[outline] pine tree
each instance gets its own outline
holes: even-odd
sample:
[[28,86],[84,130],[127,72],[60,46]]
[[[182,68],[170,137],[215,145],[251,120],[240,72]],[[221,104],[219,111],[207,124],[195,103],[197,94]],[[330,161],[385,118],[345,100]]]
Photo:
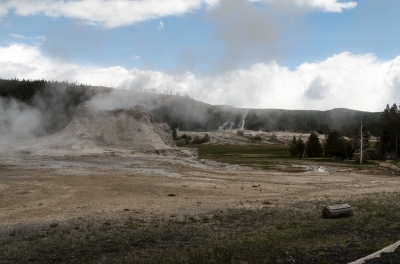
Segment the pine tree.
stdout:
[[196,135],[193,140],[193,144],[201,144],[201,139],[197,136],[199,135]]
[[305,148],[305,144],[301,137],[299,137],[299,138],[296,145],[297,152],[299,156],[302,156],[304,152]]
[[331,130],[326,134],[325,139],[323,146],[324,150],[326,156],[333,157],[348,158],[352,156],[352,150],[351,143],[346,140],[337,130]]
[[316,133],[312,132],[308,139],[306,150],[307,155],[310,157],[321,157],[323,152],[321,144]]
[[400,139],[400,112],[396,104],[393,104],[392,107],[387,106],[381,114],[380,121],[380,134],[378,148],[378,152],[382,155],[386,153],[395,153],[397,157],[399,151],[398,146]]

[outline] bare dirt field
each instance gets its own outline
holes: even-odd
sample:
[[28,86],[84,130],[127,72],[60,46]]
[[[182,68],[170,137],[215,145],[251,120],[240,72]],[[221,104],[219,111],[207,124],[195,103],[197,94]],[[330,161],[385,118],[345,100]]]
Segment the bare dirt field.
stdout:
[[400,190],[400,178],[386,175],[370,175],[362,173],[355,173],[342,168],[329,167],[321,171],[317,170],[297,173],[269,172],[231,165],[217,163],[190,158],[179,158],[172,156],[163,156],[158,154],[135,156],[120,156],[116,153],[81,156],[37,156],[28,154],[1,156],[0,161],[0,227],[5,228],[11,225],[85,217],[118,218],[131,214],[147,217],[152,214],[165,215],[175,214],[180,215],[204,212],[221,209],[244,207],[263,207],[266,200],[274,204],[286,204],[294,201],[311,200],[325,198],[346,200],[350,196],[384,192],[394,192]]
[[[330,203],[350,203],[377,196],[386,195],[397,198],[400,185],[400,176],[383,166],[383,170],[358,171],[331,163],[322,167],[306,160],[299,160],[295,165],[308,169],[299,173],[259,170],[253,168],[215,162],[194,157],[154,151],[146,154],[131,154],[106,151],[104,153],[87,155],[75,155],[45,156],[23,153],[0,156],[0,231],[4,244],[12,238],[17,239],[19,233],[14,230],[25,230],[20,235],[20,240],[25,241],[29,229],[42,239],[38,232],[45,232],[45,238],[51,234],[51,226],[70,226],[77,223],[90,223],[95,226],[110,222],[123,223],[128,220],[154,221],[154,219],[173,221],[195,220],[204,216],[214,217],[216,212],[259,212],[263,210],[287,210],[293,214],[294,208],[301,206],[311,217],[320,221],[319,211]],[[373,247],[347,259],[354,260],[370,253],[378,248]],[[18,262],[35,262],[35,257],[28,257]],[[286,215],[281,221],[290,223],[291,217]],[[78,258],[63,262],[77,263],[82,260]],[[304,261],[295,263],[314,263],[304,257]],[[92,263],[107,263],[107,258],[103,262],[95,259]],[[398,239],[398,234],[393,238],[385,242],[392,243],[392,239]],[[6,257],[5,263],[15,262]],[[57,263],[61,260],[56,258],[53,262]],[[339,260],[330,263],[344,263]],[[20,247],[22,242],[14,242]],[[376,215],[372,208],[371,214]],[[280,225],[275,225],[278,231]],[[263,223],[268,222],[264,217]],[[291,263],[285,261],[277,263]]]

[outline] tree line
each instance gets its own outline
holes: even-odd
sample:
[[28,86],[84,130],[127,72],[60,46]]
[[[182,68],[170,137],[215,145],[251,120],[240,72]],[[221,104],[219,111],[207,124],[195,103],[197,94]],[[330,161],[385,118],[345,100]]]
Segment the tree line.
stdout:
[[[330,135],[331,131],[336,131],[333,136],[336,148],[341,151],[332,151],[322,145],[322,155],[329,155],[340,156],[344,158],[349,157],[349,153],[357,156],[359,129],[359,121],[362,115],[364,137],[373,135],[379,138],[373,153],[379,158],[397,158],[400,144],[400,110],[395,103],[391,108],[388,104],[382,113],[374,113],[343,109],[335,109],[327,111],[290,110],[268,109],[242,109],[226,106],[210,105],[193,99],[187,96],[179,96],[168,94],[156,94],[132,91],[132,97],[146,106],[152,113],[156,122],[166,123],[173,129],[179,129],[183,131],[209,131],[216,130],[227,122],[232,123],[232,128],[236,130],[245,113],[245,122],[244,129],[269,132],[276,131],[294,131],[304,133],[317,133]],[[0,100],[4,102],[15,100],[31,106],[46,114],[45,118],[43,134],[51,134],[64,128],[70,121],[77,107],[81,102],[89,100],[99,94],[110,93],[113,89],[101,86],[93,86],[66,81],[60,82],[56,81],[36,80],[0,79]],[[315,155],[321,152],[317,151]],[[308,151],[312,151],[311,147]]]
[[393,106],[386,105],[386,107],[381,114],[380,118],[380,122],[379,126],[380,130],[379,136],[379,140],[376,147],[377,152],[381,158],[388,159],[398,159],[400,150],[399,146],[400,142],[400,108],[395,104],[391,105]]
[[[268,109],[242,109],[226,106],[210,105],[193,99],[187,96],[180,96],[168,94],[158,94],[143,92],[131,91],[132,97],[146,105],[153,115],[156,122],[166,123],[173,128],[188,131],[205,131],[216,130],[223,124],[229,122],[233,124],[232,128],[237,128],[244,114],[246,115],[244,129],[269,132],[276,131],[293,131],[305,133],[315,132],[324,134],[333,129],[338,130],[341,134],[348,136],[352,128],[352,123],[363,115],[365,129],[374,135],[379,135],[378,127],[380,114],[343,109],[335,109],[327,111],[290,110]],[[28,104],[35,104],[35,99],[40,98],[50,110],[58,104],[67,110],[66,120],[71,117],[78,104],[100,93],[111,92],[112,88],[98,87],[76,83],[39,80],[0,79],[0,97],[9,99],[13,98]],[[55,115],[60,115],[61,111],[55,111]],[[64,121],[62,125],[68,122]]]
[[[359,161],[360,157],[361,127],[353,136],[347,139],[336,130],[332,130],[325,134],[325,138],[321,143],[316,132],[312,132],[305,143],[301,137],[296,139],[295,135],[289,145],[289,151],[292,156],[298,156],[303,157],[306,155],[309,157],[320,157],[324,155],[330,157],[341,160],[346,159],[355,159]],[[376,157],[375,153],[369,149],[369,143],[370,135],[366,132],[363,131],[363,157],[368,159]]]
[[[348,132],[347,139],[337,130],[331,130],[326,134],[322,144],[318,141],[312,139],[316,136],[315,132],[311,134],[306,144],[301,138],[297,139],[294,137],[290,144],[290,155],[297,156],[307,155],[311,157],[319,157],[323,155],[330,157],[336,157],[346,159],[352,159],[359,160],[361,155],[360,151],[363,149],[363,157],[366,159],[398,159],[400,150],[400,108],[395,103],[391,106],[388,104],[380,114],[379,121],[376,128],[378,130],[376,143],[374,148],[370,148],[370,142],[371,134],[363,125],[362,136],[360,123],[352,123]],[[308,147],[312,149],[307,150]]]
[[61,82],[56,81],[34,80],[0,79],[0,110],[6,111],[7,106],[14,105],[13,102],[17,102],[18,107],[23,107],[28,106],[41,113],[42,121],[42,128],[37,136],[42,136],[54,133],[60,131],[70,122],[75,111],[78,105],[83,102],[88,100],[101,93],[109,93],[112,89],[104,87],[92,86],[75,83],[71,83],[67,81]]

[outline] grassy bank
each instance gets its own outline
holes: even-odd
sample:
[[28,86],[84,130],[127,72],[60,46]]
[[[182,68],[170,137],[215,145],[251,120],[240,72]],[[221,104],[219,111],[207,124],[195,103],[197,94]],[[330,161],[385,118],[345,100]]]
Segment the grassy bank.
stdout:
[[322,219],[320,215],[321,209],[328,204],[343,202],[330,200],[295,203],[283,206],[264,201],[259,201],[261,206],[254,206],[258,209],[219,210],[205,214],[180,216],[176,215],[160,216],[149,218],[140,218],[133,212],[126,212],[126,219],[114,220],[103,220],[77,219],[67,222],[54,222],[34,227],[20,227],[1,233],[0,248],[0,263],[346,263],[371,253],[400,239],[400,193],[383,193],[354,198],[347,200],[355,209],[355,216],[336,219]]

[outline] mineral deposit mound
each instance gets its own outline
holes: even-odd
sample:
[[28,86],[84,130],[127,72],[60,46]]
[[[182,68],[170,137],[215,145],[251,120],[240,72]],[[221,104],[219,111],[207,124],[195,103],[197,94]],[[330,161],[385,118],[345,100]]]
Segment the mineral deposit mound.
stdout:
[[160,124],[155,122],[151,113],[139,106],[128,109],[102,110],[98,110],[95,105],[89,102],[84,102],[78,106],[77,110],[68,126],[61,131],[53,135],[43,138],[45,142],[43,147],[49,147],[53,149],[66,149],[86,151],[97,149],[126,149],[138,151],[165,149],[171,149],[176,147],[171,135],[170,128],[167,124]]

